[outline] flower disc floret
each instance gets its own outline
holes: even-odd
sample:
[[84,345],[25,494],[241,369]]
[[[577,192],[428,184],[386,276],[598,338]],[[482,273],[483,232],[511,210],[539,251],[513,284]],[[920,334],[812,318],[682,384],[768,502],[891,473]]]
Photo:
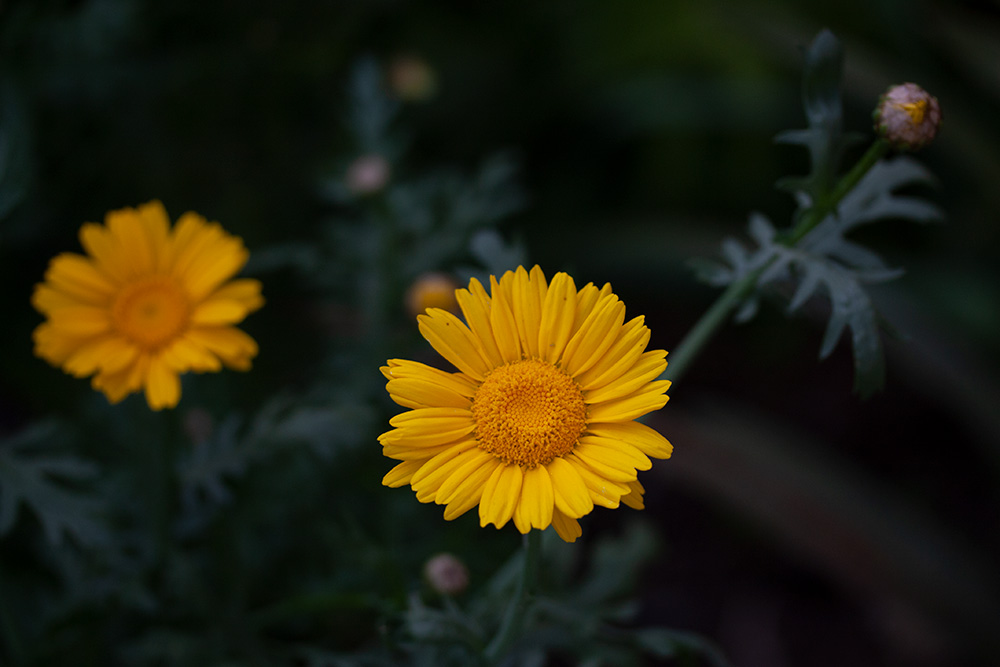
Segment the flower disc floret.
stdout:
[[472,403],[472,411],[476,424],[475,432],[479,447],[507,463],[529,468],[550,463],[554,458],[568,454],[573,450],[586,426],[586,405],[580,389],[569,377],[549,363],[532,359],[505,365],[491,372],[480,386]]
[[582,532],[578,521],[597,505],[615,509],[622,503],[641,510],[643,489],[636,472],[651,468],[650,458],[669,458],[673,447],[661,434],[634,419],[664,406],[669,382],[657,380],[666,365],[664,350],[645,351],[650,335],[641,316],[625,322],[625,307],[608,285],[576,287],[571,277],[561,272],[548,281],[538,266],[490,278],[489,291],[476,279],[455,294],[462,316],[434,307],[417,317],[420,332],[457,371],[449,372],[414,361],[391,359],[382,369],[391,399],[409,410],[389,419],[392,429],[378,437],[385,455],[400,462],[382,480],[390,488],[409,484],[420,501],[445,505],[444,519],[451,520],[478,506],[481,526],[492,524],[499,528],[512,521],[521,533],[553,526],[562,539],[573,542]]

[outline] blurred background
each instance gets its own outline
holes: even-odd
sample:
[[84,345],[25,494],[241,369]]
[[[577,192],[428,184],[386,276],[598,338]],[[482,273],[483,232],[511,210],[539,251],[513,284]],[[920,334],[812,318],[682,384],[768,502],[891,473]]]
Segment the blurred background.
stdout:
[[[9,435],[49,416],[109,415],[103,397],[31,355],[31,332],[40,320],[28,300],[52,255],[78,250],[77,229],[112,209],[162,199],[173,217],[194,209],[242,237],[253,254],[319,238],[339,209],[322,192],[363,147],[347,125],[351,69],[365,57],[403,78],[398,126],[405,129],[406,160],[394,165],[393,179],[444,167],[473,172],[492,154],[512,161],[523,199],[498,230],[548,273],[569,270],[579,284],[611,282],[632,315],[645,314],[655,348],[672,349],[716,295],[685,264],[692,257],[715,257],[724,235],[742,236],[751,210],[784,224],[795,203],[772,185],[779,177],[807,170],[805,151],[772,142],[778,131],[806,126],[799,98],[803,50],[821,28],[831,28],[845,46],[845,129],[868,133],[877,96],[892,84],[913,80],[939,98],[945,118],[940,137],[918,156],[941,181],[928,195],[948,213],[945,223],[925,226],[888,222],[865,231],[861,238],[906,275],[872,290],[880,310],[899,335],[886,341],[887,381],[884,392],[864,401],[851,393],[851,358],[846,339],[829,360],[816,360],[826,312],[822,302],[790,318],[774,303],[747,324],[727,327],[670,393],[673,400],[649,421],[675,444],[674,456],[645,475],[647,511],[598,511],[584,521],[584,541],[620,531],[622,522],[640,520],[654,528],[659,546],[638,587],[642,620],[697,632],[715,640],[735,666],[986,666],[1000,661],[1000,373],[1000,307],[1000,3],[983,0],[846,0],[811,4],[779,0],[474,3],[386,0],[300,3],[122,0],[6,0],[0,3],[0,341],[0,434]],[[263,350],[249,376],[206,378],[186,391],[180,407],[204,404],[218,416],[282,390],[313,386],[328,331],[350,329],[343,310],[305,290],[288,254],[257,268],[269,304],[245,324]],[[324,486],[283,515],[248,503],[261,541],[288,539],[296,520],[327,507],[344,523],[356,508],[391,507],[429,527],[425,539],[467,557],[475,578],[496,564],[481,549],[517,547],[516,535],[481,534],[473,518],[448,524],[402,489],[390,500],[336,495],[344,465],[368,466],[376,483],[388,468],[373,438],[386,426],[379,415],[346,457],[326,461]],[[103,608],[66,625],[131,638],[134,630]],[[0,541],[10,573],[30,559],[26,526]],[[39,630],[71,646],[86,644],[78,635]],[[108,445],[92,445],[87,456],[102,461]],[[225,526],[198,539],[226,542]],[[315,547],[325,554],[346,548],[339,542]],[[356,519],[391,530],[391,519]],[[265,599],[250,587],[233,598]],[[353,391],[347,377],[336,391]]]

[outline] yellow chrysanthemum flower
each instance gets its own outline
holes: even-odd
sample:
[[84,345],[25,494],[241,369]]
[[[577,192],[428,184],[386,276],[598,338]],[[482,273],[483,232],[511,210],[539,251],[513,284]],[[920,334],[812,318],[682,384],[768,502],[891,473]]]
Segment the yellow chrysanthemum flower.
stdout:
[[669,458],[673,446],[655,430],[633,420],[665,405],[668,382],[656,380],[666,366],[664,350],[644,351],[651,334],[640,316],[625,323],[625,307],[607,284],[601,290],[590,283],[578,291],[571,276],[558,272],[549,284],[537,265],[529,273],[522,266],[498,280],[491,276],[491,295],[476,278],[455,293],[466,322],[445,310],[432,308],[418,318],[420,332],[459,372],[449,373],[418,362],[394,359],[381,369],[394,402],[411,409],[390,419],[393,429],[379,436],[385,456],[402,461],[385,476],[382,483],[393,488],[408,484],[416,491],[417,500],[445,505],[444,519],[452,520],[478,504],[481,526],[493,523],[498,529],[511,520],[522,533],[554,526],[561,538],[572,543],[582,532],[578,520],[598,505],[616,509],[621,502],[641,510],[643,490],[636,473],[651,468],[650,457]]
[[144,389],[148,405],[155,410],[176,405],[180,397],[179,373],[218,371],[223,366],[247,371],[259,348],[251,337],[233,326],[264,304],[259,281],[251,279],[230,280],[245,264],[249,255],[241,240],[225,232],[220,225],[192,212],[183,214],[172,229],[164,206],[159,201],[107,213],[104,224],[85,223],[78,234],[87,255],[63,253],[51,260],[43,283],[36,286],[31,303],[48,319],[34,330],[35,355],[77,377],[93,376],[92,385],[115,404],[130,393]]

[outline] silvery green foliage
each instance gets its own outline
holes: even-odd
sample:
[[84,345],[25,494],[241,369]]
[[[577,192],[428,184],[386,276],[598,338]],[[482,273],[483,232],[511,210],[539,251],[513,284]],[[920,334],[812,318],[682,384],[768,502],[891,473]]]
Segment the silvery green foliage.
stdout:
[[[588,554],[584,565],[580,551],[559,539],[551,528],[545,533],[538,592],[524,622],[524,636],[495,664],[512,667],[557,664],[640,666],[650,659],[692,660],[716,667],[726,667],[727,661],[711,643],[696,635],[654,626],[636,627],[640,608],[632,594],[659,548],[657,534],[643,523],[628,524],[621,535],[602,537]],[[484,585],[474,587],[472,599],[426,598],[412,594],[403,613],[399,634],[391,643],[398,649],[387,664],[433,665],[443,667],[483,664],[482,652],[495,633],[519,582],[523,550],[506,562]]]
[[37,518],[49,543],[58,547],[67,536],[83,546],[95,547],[107,544],[108,533],[99,516],[104,508],[100,500],[75,487],[98,476],[98,466],[77,456],[52,451],[54,443],[65,441],[66,437],[51,421],[34,425],[17,435],[0,441],[0,536],[7,534],[15,524],[22,506]]
[[[812,298],[824,295],[829,299],[831,312],[819,353],[821,359],[829,356],[846,328],[850,330],[855,366],[855,388],[863,397],[880,388],[884,378],[884,366],[879,329],[879,317],[864,285],[890,280],[903,274],[901,269],[891,268],[874,252],[848,239],[847,234],[859,226],[885,219],[904,219],[923,222],[939,219],[942,214],[938,207],[920,198],[897,194],[899,188],[933,182],[931,175],[912,158],[900,157],[875,165],[855,188],[842,200],[835,213],[828,216],[792,248],[783,244],[772,223],[763,214],[750,215],[749,234],[757,247],[747,247],[731,237],[723,241],[722,252],[728,265],[704,266],[700,275],[711,284],[724,287],[754,271],[764,269],[757,281],[758,288],[778,283],[796,285],[787,309],[794,312]],[[736,315],[738,321],[748,320],[756,313],[758,299],[756,294],[745,302]]]
[[755,247],[747,247],[731,237],[721,243],[725,264],[700,264],[701,278],[716,286],[726,286],[754,272],[760,272],[755,291],[741,305],[734,316],[737,321],[752,319],[758,308],[760,289],[779,283],[794,286],[787,310],[795,311],[812,298],[825,295],[830,302],[830,315],[819,353],[824,359],[832,352],[845,330],[850,331],[854,359],[855,390],[864,397],[880,389],[884,381],[884,364],[879,327],[880,319],[865,285],[897,278],[903,270],[891,268],[874,252],[847,238],[849,233],[861,226],[888,219],[926,222],[942,218],[940,208],[918,197],[899,193],[906,187],[934,184],[933,176],[913,159],[905,156],[877,162],[820,223],[793,245],[787,238],[794,224],[814,209],[832,201],[841,157],[852,139],[843,135],[839,85],[842,55],[840,44],[832,34],[825,31],[816,38],[807,54],[802,98],[810,127],[780,134],[777,141],[804,146],[810,152],[811,166],[809,175],[783,179],[778,186],[792,192],[799,204],[790,229],[780,231],[764,216],[756,212],[750,216],[749,233]]

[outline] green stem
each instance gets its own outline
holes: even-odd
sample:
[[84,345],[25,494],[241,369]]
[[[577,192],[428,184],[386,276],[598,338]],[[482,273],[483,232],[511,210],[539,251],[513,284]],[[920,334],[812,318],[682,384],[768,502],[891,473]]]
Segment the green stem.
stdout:
[[879,137],[853,167],[837,183],[831,192],[807,211],[785,239],[781,241],[784,246],[793,247],[828,215],[834,211],[841,201],[860,181],[875,164],[888,153],[890,143]]
[[8,598],[4,589],[5,583],[0,572],[0,630],[7,649],[6,654],[12,665],[25,664],[25,650],[20,638],[12,612],[6,602]]
[[765,266],[749,273],[739,280],[730,284],[698,321],[670,354],[668,366],[660,379],[676,381],[696,358],[715,333],[728,319],[732,311],[750,295],[756,287],[756,283]]
[[486,648],[484,654],[489,663],[494,663],[505,654],[510,647],[520,636],[536,587],[538,564],[540,559],[542,530],[531,530],[524,537],[523,563],[520,577],[514,597],[511,601],[498,633]]
[[[660,378],[674,382],[682,375],[721,326],[727,322],[732,312],[755,290],[760,276],[774,260],[773,259],[729,285],[670,354],[667,368]],[[807,210],[792,230],[778,242],[792,248],[834,210],[844,197],[853,189],[864,176],[889,151],[889,144],[881,138],[876,140],[850,171],[842,177],[828,195]]]

